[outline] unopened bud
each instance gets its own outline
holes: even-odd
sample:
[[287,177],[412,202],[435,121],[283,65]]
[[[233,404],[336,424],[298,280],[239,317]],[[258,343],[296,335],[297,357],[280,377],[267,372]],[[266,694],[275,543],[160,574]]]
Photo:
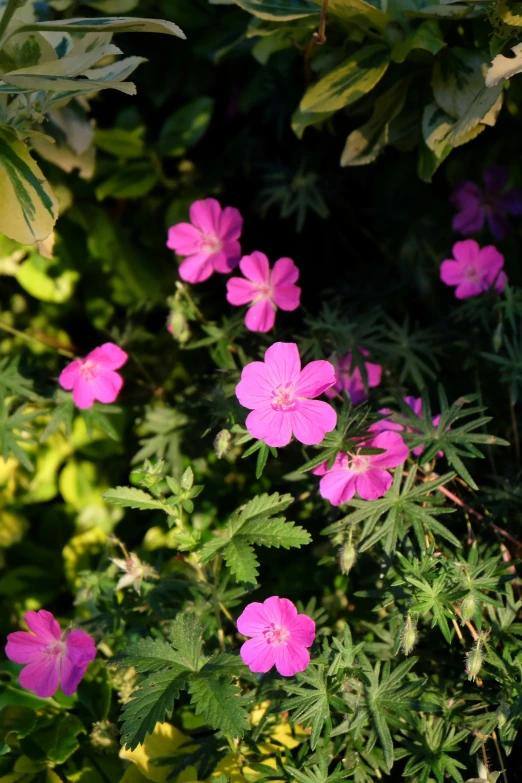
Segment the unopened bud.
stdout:
[[482,668],[483,660],[483,655],[481,647],[481,640],[479,639],[474,647],[467,655],[466,670],[469,680],[474,681]]
[[460,606],[462,626],[473,618],[477,608],[477,602],[474,594],[470,592],[462,601]]
[[510,710],[506,703],[501,703],[496,711],[498,723],[498,728],[501,729],[505,725],[508,720],[510,716]]
[[169,314],[167,329],[178,342],[183,345],[190,339],[190,328],[187,319],[181,310],[174,310]]
[[223,428],[217,435],[214,441],[214,449],[216,454],[219,459],[223,458],[229,450],[231,439],[232,438],[231,433],[227,430]]
[[99,751],[106,752],[117,751],[118,747],[117,737],[119,736],[118,727],[106,720],[102,720],[94,723],[92,729],[90,737],[91,745]]
[[350,537],[346,544],[342,548],[340,552],[340,565],[341,571],[344,575],[348,575],[355,563],[357,558],[357,551],[354,546]]
[[402,648],[405,655],[409,655],[417,643],[418,637],[416,626],[413,622],[410,615],[408,615],[406,621],[402,634]]

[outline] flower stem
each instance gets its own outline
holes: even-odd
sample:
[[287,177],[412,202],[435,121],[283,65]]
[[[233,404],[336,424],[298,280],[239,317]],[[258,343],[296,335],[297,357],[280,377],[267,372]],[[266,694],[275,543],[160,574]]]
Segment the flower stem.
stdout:
[[68,358],[73,359],[75,358],[74,353],[65,349],[52,345],[47,341],[32,335],[26,334],[0,321],[0,329],[13,335],[29,343],[33,342],[51,349]]
[[16,10],[24,4],[27,0],[8,0],[5,10],[0,20],[0,42]]
[[219,573],[221,566],[221,556],[217,555],[214,562],[212,590],[212,601],[216,619],[219,644],[221,652],[225,652],[226,648],[225,643],[225,638],[221,618],[221,614],[220,603],[217,594],[217,585]]

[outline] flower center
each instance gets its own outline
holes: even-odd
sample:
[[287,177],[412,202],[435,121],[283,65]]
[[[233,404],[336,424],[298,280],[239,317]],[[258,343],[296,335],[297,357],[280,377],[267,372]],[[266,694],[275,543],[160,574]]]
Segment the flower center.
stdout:
[[350,470],[359,474],[365,473],[369,469],[370,465],[370,456],[366,456],[358,454],[353,457],[348,466]]
[[218,236],[214,234],[206,234],[202,232],[201,239],[201,248],[204,252],[209,253],[216,253],[222,250],[223,246],[222,240]]
[[479,271],[476,266],[472,264],[466,267],[464,274],[465,279],[471,282],[475,282],[475,283],[480,281],[480,275]]
[[275,396],[271,403],[274,410],[283,411],[291,410],[295,408],[296,404],[292,387],[288,386],[286,387],[280,387],[277,391]]
[[85,360],[80,369],[80,373],[84,380],[89,381],[93,380],[98,374],[98,367],[94,362],[90,360]]
[[274,646],[287,645],[290,637],[290,633],[286,627],[278,624],[272,624],[271,628],[263,633],[265,638],[270,645]]
[[65,644],[62,640],[57,640],[49,643],[46,647],[46,653],[54,658],[60,657],[64,653],[65,649]]
[[254,285],[258,293],[258,299],[273,299],[273,289],[270,283],[258,283]]

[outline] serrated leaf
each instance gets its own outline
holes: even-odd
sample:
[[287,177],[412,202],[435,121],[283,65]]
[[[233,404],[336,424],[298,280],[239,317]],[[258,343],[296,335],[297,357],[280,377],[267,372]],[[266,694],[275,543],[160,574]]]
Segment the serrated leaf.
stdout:
[[36,399],[37,397],[33,390],[33,383],[18,372],[20,357],[16,357],[12,359],[6,357],[0,360],[0,392],[5,396],[16,395],[30,399]]
[[122,709],[122,743],[126,748],[133,750],[146,739],[147,734],[152,734],[157,722],[163,722],[171,717],[174,707],[174,701],[179,695],[180,690],[186,686],[187,680],[187,670],[173,676],[173,672],[166,672],[153,674],[146,678],[140,686],[133,694],[132,698]]
[[276,519],[264,520],[255,519],[247,521],[242,527],[240,533],[241,538],[249,539],[253,543],[267,547],[283,548],[288,549],[292,547],[299,547],[309,544],[312,539],[309,533],[301,527],[296,525],[292,521],[287,521],[283,518],[274,518]]
[[169,632],[169,636],[177,651],[178,659],[188,668],[193,671],[197,671],[200,667],[200,662],[202,646],[202,627],[197,617],[193,614],[187,612],[178,614]]
[[181,657],[172,645],[163,640],[147,638],[139,640],[111,658],[107,663],[111,666],[133,666],[139,673],[152,672],[168,669],[173,672],[173,677],[177,676],[187,669]]
[[155,499],[148,493],[143,490],[132,487],[118,487],[108,490],[102,494],[102,498],[108,502],[124,507],[143,510],[165,510],[164,504],[160,501]]
[[223,552],[223,555],[226,563],[232,573],[238,581],[251,584],[255,584],[257,580],[259,562],[251,544],[240,538],[230,540]]
[[201,715],[206,722],[215,729],[230,734],[234,738],[242,737],[249,728],[248,715],[240,700],[240,693],[237,687],[229,681],[212,677],[206,678],[201,673],[197,676],[192,676],[189,689],[196,715]]

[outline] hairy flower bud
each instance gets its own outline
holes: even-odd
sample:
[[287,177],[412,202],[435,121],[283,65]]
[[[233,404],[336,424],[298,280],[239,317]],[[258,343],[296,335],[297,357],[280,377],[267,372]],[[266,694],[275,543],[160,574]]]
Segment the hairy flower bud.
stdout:
[[466,670],[469,680],[474,681],[481,670],[484,658],[481,647],[481,639],[479,638],[476,644],[468,654],[466,664]]
[[225,456],[229,449],[232,437],[230,432],[226,429],[222,429],[217,435],[214,441],[214,449],[216,454],[219,459],[223,458]]
[[460,606],[461,616],[461,620],[463,625],[468,622],[472,619],[476,611],[477,607],[477,602],[474,595],[471,591],[462,601]]
[[416,644],[418,639],[418,635],[416,626],[413,622],[410,615],[408,614],[402,634],[402,648],[405,655],[409,655],[412,651]]
[[340,552],[340,565],[341,571],[344,575],[348,575],[355,563],[357,558],[357,551],[353,545],[351,535],[349,539],[342,548]]
[[176,309],[171,312],[168,319],[167,329],[178,342],[182,345],[186,343],[190,338],[191,335],[188,321],[181,309]]
[[119,735],[118,727],[106,720],[94,722],[90,737],[91,745],[99,751],[106,752],[114,751],[115,753],[118,749],[118,744],[117,739]]

